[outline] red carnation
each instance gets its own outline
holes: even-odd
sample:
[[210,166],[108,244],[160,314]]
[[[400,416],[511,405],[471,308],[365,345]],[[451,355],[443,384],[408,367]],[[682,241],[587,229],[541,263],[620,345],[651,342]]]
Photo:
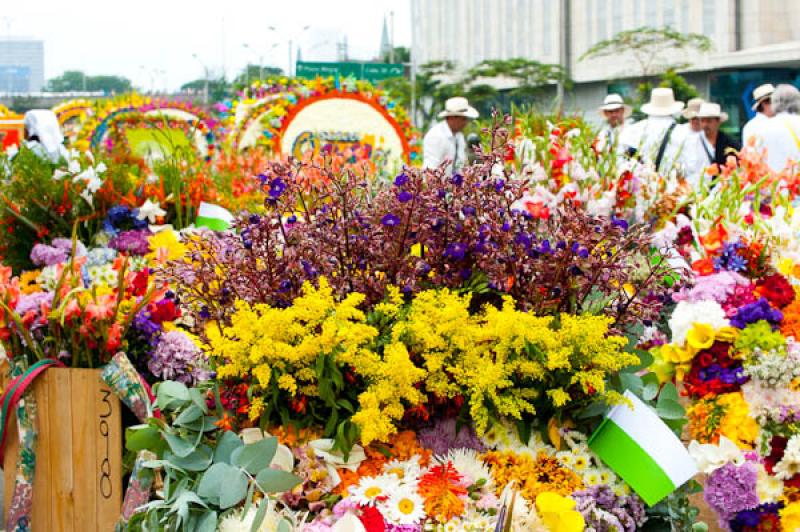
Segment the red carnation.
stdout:
[[366,531],[367,532],[384,532],[386,527],[384,519],[380,511],[373,507],[364,507],[359,518]]
[[778,308],[782,308],[790,304],[795,299],[795,293],[793,288],[789,282],[780,273],[775,273],[764,278],[757,283],[757,289],[758,294],[766,298],[771,303]]

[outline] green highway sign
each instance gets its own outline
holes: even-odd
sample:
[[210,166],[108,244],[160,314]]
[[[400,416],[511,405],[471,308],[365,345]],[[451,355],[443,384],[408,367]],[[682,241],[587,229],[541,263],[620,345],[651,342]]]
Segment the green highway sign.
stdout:
[[393,77],[400,77],[404,75],[404,68],[403,64],[381,63],[337,62],[308,62],[298,61],[295,70],[297,76],[310,79],[318,77],[350,77],[375,83]]

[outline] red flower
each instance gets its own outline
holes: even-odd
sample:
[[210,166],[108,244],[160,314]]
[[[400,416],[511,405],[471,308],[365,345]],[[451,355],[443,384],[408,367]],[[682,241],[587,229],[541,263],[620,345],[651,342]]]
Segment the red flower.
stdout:
[[757,284],[756,292],[761,296],[765,297],[770,303],[779,308],[787,306],[794,301],[795,293],[791,285],[785,277],[778,273],[775,273],[760,280]]
[[180,310],[172,299],[164,299],[162,300],[150,305],[150,310],[152,317],[152,321],[158,324],[175,320],[182,315]]
[[306,412],[308,400],[307,396],[302,395],[298,398],[294,396],[289,402],[289,406],[290,410],[296,414],[303,414]]
[[131,291],[132,295],[139,297],[144,296],[147,290],[149,277],[149,271],[146,267],[145,269],[141,270],[134,275],[131,285]]
[[383,532],[386,527],[385,521],[380,511],[373,507],[363,507],[361,510],[360,520],[367,532]]
[[692,269],[701,276],[710,275],[714,273],[714,266],[712,258],[709,257],[704,259],[698,260],[692,263]]

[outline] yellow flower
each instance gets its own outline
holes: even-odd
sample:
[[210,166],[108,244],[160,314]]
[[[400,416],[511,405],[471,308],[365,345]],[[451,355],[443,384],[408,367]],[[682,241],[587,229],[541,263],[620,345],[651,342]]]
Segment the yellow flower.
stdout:
[[427,247],[419,243],[411,245],[410,254],[413,257],[422,257],[427,251]]
[[688,332],[686,336],[687,344],[696,351],[710,348],[713,344],[715,339],[715,331],[713,327],[704,323],[694,323],[692,327]]
[[556,493],[546,491],[537,495],[535,503],[537,511],[544,523],[551,532],[582,532],[585,528],[585,522],[581,513],[575,510],[576,502],[572,499],[560,495]]
[[800,530],[800,502],[792,502],[779,511],[781,522],[781,530],[787,532]]
[[677,364],[690,363],[695,353],[690,349],[682,349],[672,344],[666,344],[661,346],[659,352],[662,359],[667,362]]
[[715,336],[718,341],[730,343],[734,343],[738,337],[740,330],[734,327],[723,327],[716,332]]

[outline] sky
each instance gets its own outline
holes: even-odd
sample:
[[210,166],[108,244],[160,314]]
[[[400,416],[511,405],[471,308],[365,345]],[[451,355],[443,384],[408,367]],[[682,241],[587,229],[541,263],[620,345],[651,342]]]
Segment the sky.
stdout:
[[84,70],[88,75],[111,74],[124,76],[132,80],[135,86],[145,90],[177,89],[185,82],[203,77],[205,67],[218,76],[224,71],[230,80],[248,63],[257,64],[264,56],[264,64],[275,65],[287,70],[290,39],[301,45],[303,61],[331,61],[337,58],[337,43],[347,36],[350,59],[372,59],[378,54],[384,17],[390,22],[389,12],[394,12],[395,46],[410,46],[410,0],[214,0],[38,0],[34,1],[4,0],[0,17],[0,35],[45,40],[45,79],[53,78],[66,70]]

